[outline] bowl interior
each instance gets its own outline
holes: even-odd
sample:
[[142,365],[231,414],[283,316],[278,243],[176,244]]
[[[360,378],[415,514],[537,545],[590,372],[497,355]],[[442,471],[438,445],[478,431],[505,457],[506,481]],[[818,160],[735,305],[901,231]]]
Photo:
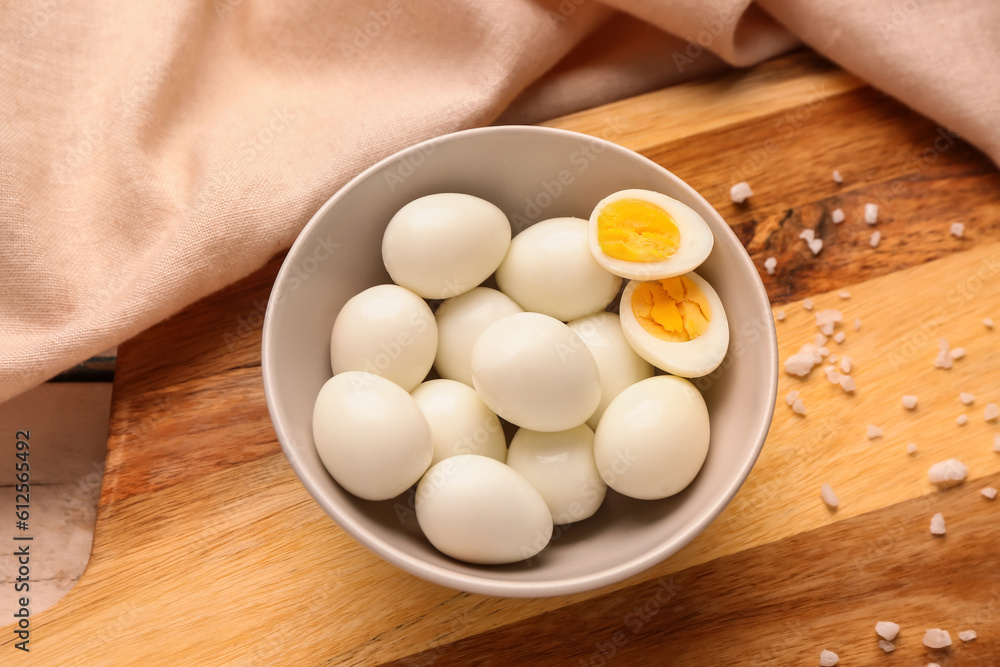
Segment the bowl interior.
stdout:
[[[612,583],[650,567],[686,544],[724,508],[747,476],[763,444],[774,407],[777,377],[776,339],[767,296],[754,266],[730,228],[703,198],[671,173],[636,153],[594,137],[550,128],[507,126],[463,131],[421,143],[371,167],[345,186],[318,211],[291,248],[274,284],[265,319],[262,359],[266,395],[275,429],[288,459],[310,493],[344,530],[389,561],[423,578],[466,591],[505,596],[538,596],[577,592]],[[713,252],[698,272],[714,286],[726,308],[731,330],[730,354],[714,374],[694,381],[706,398],[711,418],[711,442],[707,459],[695,481],[682,493],[661,501],[636,501],[609,491],[606,502],[592,519],[556,528],[551,545],[531,560],[507,566],[477,566],[456,561],[436,551],[420,533],[413,512],[412,491],[393,500],[374,503],[355,498],[336,484],[324,469],[313,444],[311,425],[312,406],[321,386],[330,377],[329,336],[336,315],[347,300],[369,286],[390,282],[381,261],[381,236],[391,216],[406,203],[423,195],[450,191],[468,193],[493,202],[508,214],[515,233],[539,220],[560,216],[587,218],[599,199],[627,187],[660,191],[689,205],[705,218],[717,238]]]

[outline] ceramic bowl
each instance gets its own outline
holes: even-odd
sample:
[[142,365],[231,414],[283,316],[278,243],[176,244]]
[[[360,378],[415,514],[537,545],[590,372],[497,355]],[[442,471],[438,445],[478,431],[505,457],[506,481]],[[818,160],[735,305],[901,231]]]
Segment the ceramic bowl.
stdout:
[[[377,163],[346,184],[319,209],[294,242],[278,274],[268,304],[263,331],[262,367],[267,403],[282,448],[303,485],[340,528],[387,561],[416,576],[463,591],[507,597],[533,597],[575,593],[612,584],[650,568],[685,546],[718,516],[746,479],[762,448],[774,409],[778,369],[776,337],[767,296],[754,264],[729,226],[701,195],[664,168],[634,152],[610,142],[574,132],[533,126],[496,126],[452,133],[417,144]],[[381,240],[386,224],[397,210],[412,199],[438,192],[465,192],[491,201],[508,214],[515,234],[538,220],[562,216],[588,217],[595,204],[609,193],[628,188],[654,189],[684,202],[704,216],[715,236],[714,250],[698,272],[714,286],[726,309],[731,330],[729,354],[717,371],[694,381],[706,398],[711,420],[711,445],[703,468],[687,490],[659,502],[630,499],[611,491],[596,515],[582,522],[556,527],[549,547],[531,560],[503,566],[479,566],[456,561],[437,551],[421,534],[413,512],[413,490],[393,500],[372,502],[355,498],[339,486],[325,470],[315,449],[311,429],[313,404],[321,387],[331,375],[329,337],[335,317],[346,300],[372,285],[390,282],[381,259]]]

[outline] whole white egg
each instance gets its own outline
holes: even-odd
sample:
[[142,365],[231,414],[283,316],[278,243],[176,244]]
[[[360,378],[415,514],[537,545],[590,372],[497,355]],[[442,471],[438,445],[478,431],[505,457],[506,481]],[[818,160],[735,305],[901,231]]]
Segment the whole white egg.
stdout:
[[508,315],[521,312],[521,308],[507,296],[497,290],[485,287],[476,287],[468,292],[443,301],[435,312],[438,331],[438,347],[434,365],[440,377],[460,381],[472,387],[471,357],[473,345],[483,331],[498,320]]
[[438,342],[437,325],[433,314],[426,302],[411,291],[396,285],[378,285],[365,290],[349,300],[339,312],[332,329],[330,345],[332,371],[335,375],[347,371],[362,371],[384,377],[398,384],[407,391],[411,391],[426,377],[433,364]]
[[462,454],[477,454],[505,462],[507,454],[507,447],[503,430],[499,419],[482,401],[475,390],[461,382],[445,379],[436,379],[422,383],[411,394],[429,424],[434,451],[431,466],[450,456]]
[[708,411],[703,397],[689,380],[666,375],[645,379],[621,392],[608,406],[595,433],[594,451],[596,464],[604,481],[619,493],[638,499],[660,499],[676,494],[689,485],[701,468],[707,455],[710,438],[710,427]]
[[459,295],[479,285],[497,269],[507,252],[511,238],[511,229],[507,217],[498,207],[483,199],[466,194],[440,193],[422,197],[403,206],[391,219],[384,233],[382,247],[383,262],[393,281],[428,299],[443,299]]
[[615,299],[621,286],[621,278],[608,272],[595,259],[589,248],[587,220],[565,217],[541,221],[529,227],[513,238],[506,256],[496,272],[496,280],[499,288],[525,310],[546,314],[560,320],[567,321],[603,310]]
[[517,431],[512,439],[506,463],[527,479],[543,497],[557,525],[570,523],[588,518],[596,512],[605,498],[607,487],[596,466],[594,454],[594,432],[585,423],[572,429],[556,432],[540,432],[522,428]]
[[589,243],[593,256],[607,270],[622,277],[639,280],[650,280],[666,278],[687,273],[698,267],[710,254],[714,244],[714,237],[707,223],[696,211],[679,201],[661,193],[639,189],[630,189],[613,193],[598,203],[589,218]]
[[533,557],[549,543],[553,529],[552,518],[543,498],[526,479],[508,466],[488,457],[473,455],[460,455],[445,459],[431,467],[420,481],[416,491],[415,510],[420,528],[431,544],[446,555],[466,562],[478,564],[495,564],[512,563]]
[[538,313],[524,312],[504,317],[486,329],[474,344],[472,355],[472,374],[475,388],[486,405],[498,415],[518,426],[538,431],[560,431],[575,427],[585,422],[598,406],[601,396],[600,374],[593,356],[578,335],[565,324],[552,317]]
[[601,312],[569,322],[568,326],[581,338],[593,355],[599,368],[602,391],[601,399],[596,411],[586,420],[591,429],[596,429],[600,419],[611,400],[627,387],[655,374],[653,366],[637,354],[624,337],[619,316],[611,313]]
[[313,437],[319,457],[335,481],[353,495],[369,500],[383,500],[395,497],[417,482],[430,465],[433,452],[430,429],[415,400],[400,386],[379,376],[357,371],[348,371],[334,376],[324,384],[317,397],[313,413]]
[[729,343],[729,324],[721,300],[708,282],[693,272],[685,275],[657,281],[630,281],[624,290],[620,305],[621,326],[625,338],[637,353],[657,368],[682,377],[700,377],[710,373],[721,364],[727,354]]

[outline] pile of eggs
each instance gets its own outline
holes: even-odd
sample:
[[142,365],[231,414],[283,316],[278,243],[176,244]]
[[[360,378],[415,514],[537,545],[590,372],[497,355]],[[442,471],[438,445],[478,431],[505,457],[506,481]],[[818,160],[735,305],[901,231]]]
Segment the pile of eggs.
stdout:
[[[569,217],[540,221],[513,237],[506,214],[488,201],[461,193],[432,194],[407,203],[389,222],[382,240],[383,263],[394,284],[372,286],[348,300],[337,316],[329,342],[333,377],[321,388],[313,411],[313,434],[319,456],[332,477],[354,496],[373,501],[394,498],[416,484],[415,513],[422,532],[438,550],[456,559],[477,564],[511,563],[532,557],[548,545],[554,526],[586,519],[598,510],[609,489],[637,499],[661,499],[680,492],[694,479],[707,457],[710,418],[702,395],[687,378],[706,375],[720,365],[729,347],[729,327],[723,307],[713,288],[694,271],[711,253],[714,238],[706,222],[688,206],[661,193],[626,189],[602,199],[587,220]],[[508,445],[501,419],[518,428]],[[619,299],[619,314],[606,310]],[[492,277],[497,288],[484,285]]]

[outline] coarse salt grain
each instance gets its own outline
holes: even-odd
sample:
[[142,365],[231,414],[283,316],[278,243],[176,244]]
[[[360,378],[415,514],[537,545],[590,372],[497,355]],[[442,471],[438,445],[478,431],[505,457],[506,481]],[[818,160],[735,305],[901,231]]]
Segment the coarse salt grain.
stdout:
[[833,365],[829,365],[824,367],[824,371],[826,375],[827,380],[833,384],[839,384],[842,376],[838,373]]
[[775,313],[775,320],[779,321],[783,321],[785,319],[786,315],[784,310],[780,310]]
[[950,486],[960,483],[965,480],[968,472],[966,465],[954,458],[933,464],[928,471],[928,479],[933,483],[945,486]]
[[987,499],[992,500],[996,498],[998,492],[996,488],[992,487],[986,487],[981,490],[981,494]]
[[938,663],[930,662],[932,663],[928,663],[926,667],[941,667]]
[[950,232],[954,237],[959,238],[963,237],[965,227],[963,223],[959,222],[955,222],[950,225]]
[[994,403],[990,403],[985,406],[984,411],[984,420],[988,422],[995,421],[1000,415],[1000,406]]
[[1000,434],[996,434],[994,437],[993,450],[995,452],[1000,452]]
[[802,377],[808,375],[814,366],[822,362],[822,356],[819,354],[817,346],[811,343],[803,344],[797,353],[788,357],[785,361],[784,368],[787,374]]
[[766,271],[769,275],[774,275],[777,262],[776,258],[772,257],[765,258],[764,267]]
[[964,357],[966,353],[965,349],[961,347],[952,349],[948,352],[951,358],[956,360]]
[[967,405],[971,405],[974,401],[974,395],[970,393],[966,392],[960,392],[959,399],[963,404]]
[[846,335],[844,331],[838,331],[833,337],[834,341],[840,344],[844,342]]
[[731,200],[735,203],[740,204],[753,195],[753,192],[750,186],[747,182],[743,181],[735,184],[731,187],[730,192]]
[[820,655],[820,661],[819,663],[821,667],[835,667],[839,661],[839,656],[834,652],[827,650],[823,650]]
[[904,395],[902,398],[902,403],[904,407],[909,410],[913,410],[916,406],[918,401],[918,397],[914,395]]
[[879,209],[877,204],[873,203],[866,203],[864,207],[864,222],[871,225],[875,225],[878,219]]
[[825,309],[816,312],[815,316],[817,325],[823,335],[828,336],[832,335],[836,324],[842,322],[843,318],[841,311],[834,309]]
[[894,644],[890,642],[883,639],[878,640],[878,646],[886,653],[892,653],[895,648]]
[[935,628],[926,631],[923,640],[923,644],[929,648],[938,649],[950,646],[952,642],[948,632],[944,630]]
[[877,426],[869,424],[867,427],[867,437],[870,439],[874,439],[883,436],[883,430]]
[[825,346],[820,346],[817,350],[821,357],[825,357],[829,356],[830,352],[829,348]]
[[804,416],[807,414],[803,399],[797,398],[792,405],[792,411],[796,414]]
[[968,422],[968,416],[963,414],[956,418],[956,424],[960,426],[965,426]]
[[976,631],[972,630],[968,630],[964,631],[960,631],[958,634],[959,638],[964,642],[968,642],[976,639],[977,635]]
[[822,249],[823,245],[823,239],[814,239],[808,242],[809,249],[811,250],[814,256],[819,254]]
[[872,233],[870,240],[870,246],[873,248],[877,248],[880,242],[881,238],[881,232],[877,230]]
[[859,318],[855,318],[853,325],[854,330],[856,331],[860,330],[861,326],[861,319]]
[[838,358],[836,354],[832,354],[827,358],[827,362],[831,364],[835,364],[836,363]]
[[840,365],[841,371],[845,373],[850,373],[852,369],[852,361],[850,357],[845,355],[841,358]]
[[838,208],[833,210],[831,214],[831,219],[834,224],[839,224],[843,222],[845,218],[845,215],[842,209]]
[[815,234],[814,230],[810,229],[804,229],[799,233],[799,238],[804,240],[808,242],[813,240],[815,238]]
[[939,341],[939,351],[934,364],[936,368],[950,369],[953,365],[951,356],[949,352],[949,344],[947,338],[941,338]]
[[876,623],[875,628],[876,633],[885,640],[892,641],[897,636],[900,629],[899,623],[891,622],[881,621]]
[[994,327],[994,321],[990,318],[985,318],[981,321],[985,327],[989,329],[993,329]]
[[785,400],[787,405],[791,406],[799,396],[799,392],[795,390],[791,390],[786,396]]
[[[932,517],[930,525],[930,532],[934,535],[945,535],[946,533],[945,522],[942,513],[937,513]],[[925,639],[925,644],[929,646],[931,645],[926,643],[926,637]],[[932,648],[938,648],[937,646]]]
[[803,300],[802,305],[804,309],[808,310],[812,310],[814,306],[813,301],[809,298],[807,298]]
[[838,292],[838,296],[842,299],[850,299],[851,297],[851,293],[846,290],[842,290]]
[[825,504],[832,508],[837,508],[839,504],[839,500],[829,484],[822,484],[820,494],[822,499]]
[[854,392],[856,388],[856,383],[853,377],[846,375],[841,377],[839,383],[841,387],[845,392],[850,393]]
[[832,178],[834,182],[839,184],[843,183],[843,179],[839,171],[840,170],[833,170],[832,174]]
[[916,453],[918,450],[916,443],[909,443],[907,446],[907,453],[911,455]]
[[814,344],[817,348],[825,346],[828,341],[827,336],[822,333],[817,333],[814,339]]

